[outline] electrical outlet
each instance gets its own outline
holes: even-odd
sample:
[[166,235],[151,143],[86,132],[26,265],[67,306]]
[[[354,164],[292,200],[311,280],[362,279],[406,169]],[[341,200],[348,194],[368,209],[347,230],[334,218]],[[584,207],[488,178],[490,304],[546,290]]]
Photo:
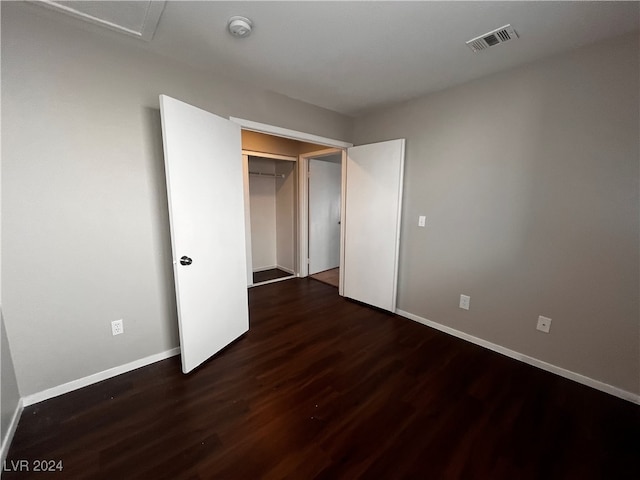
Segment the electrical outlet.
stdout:
[[459,307],[462,309],[469,310],[470,304],[470,296],[465,295],[461,294],[460,297]]
[[120,320],[115,320],[111,322],[112,334],[112,335],[116,335],[123,334],[124,332],[123,323],[123,319],[118,319]]
[[552,320],[552,319],[543,316],[539,316],[538,319],[537,326],[537,330],[541,331],[545,333],[549,333]]

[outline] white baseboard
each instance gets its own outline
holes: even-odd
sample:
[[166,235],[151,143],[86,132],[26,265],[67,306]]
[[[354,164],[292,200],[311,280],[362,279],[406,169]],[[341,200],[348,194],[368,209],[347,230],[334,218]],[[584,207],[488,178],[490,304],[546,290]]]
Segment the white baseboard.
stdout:
[[273,265],[271,266],[265,266],[256,268],[252,268],[254,273],[266,271],[278,268],[277,265]]
[[640,404],[640,395],[613,386],[591,378],[515,351],[482,339],[432,321],[402,310],[396,308],[396,313],[401,316],[443,332],[520,361],[563,377],[596,389],[636,404]]
[[252,288],[266,285],[283,281],[289,280],[293,277],[282,277],[278,278],[254,284],[248,285],[248,288]]
[[276,268],[283,271],[292,274],[290,275],[295,275],[295,271],[291,269],[278,265]]
[[0,449],[0,465],[4,466],[5,461],[12,441],[17,428],[18,423],[24,408],[23,400],[19,398],[19,400],[6,433],[4,435]]
[[272,265],[274,266],[270,266],[254,268],[253,271],[254,273],[266,271],[276,269],[278,269],[288,273],[295,274],[295,271],[291,269],[283,267],[279,265]]
[[116,376],[174,356],[180,354],[180,348],[177,347],[172,349],[156,354],[145,357],[126,364],[115,367],[78,379],[74,380],[58,386],[50,388],[40,392],[23,397],[22,400],[23,406],[26,407],[84,387]]

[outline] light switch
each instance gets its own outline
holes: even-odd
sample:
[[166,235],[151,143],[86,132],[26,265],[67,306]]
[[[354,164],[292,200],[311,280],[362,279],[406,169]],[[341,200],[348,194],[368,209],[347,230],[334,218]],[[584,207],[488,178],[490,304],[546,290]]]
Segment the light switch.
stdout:
[[419,216],[418,226],[421,227],[425,227],[426,223],[426,216]]
[[462,294],[461,293],[460,298],[459,307],[462,309],[469,310],[470,306],[470,296]]

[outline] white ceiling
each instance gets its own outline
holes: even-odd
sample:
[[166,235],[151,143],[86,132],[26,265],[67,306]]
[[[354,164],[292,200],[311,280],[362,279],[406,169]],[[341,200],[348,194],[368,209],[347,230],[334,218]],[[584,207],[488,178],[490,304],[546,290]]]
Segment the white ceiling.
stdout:
[[39,4],[46,7],[82,20],[148,41],[152,38],[165,5],[164,1],[143,0],[114,2],[78,0],[71,1],[59,0],[37,0]]
[[[399,2],[305,2],[195,2],[167,1],[154,36],[144,47],[155,52],[212,72],[223,72],[227,76],[335,111],[356,116],[372,109],[425,94],[607,38],[640,30],[640,2],[489,2]],[[521,38],[474,54],[464,41],[509,23],[516,29]],[[232,38],[226,31],[227,18],[243,14],[254,22],[254,30],[250,37],[243,39]],[[130,2],[100,2],[110,10],[125,9]]]

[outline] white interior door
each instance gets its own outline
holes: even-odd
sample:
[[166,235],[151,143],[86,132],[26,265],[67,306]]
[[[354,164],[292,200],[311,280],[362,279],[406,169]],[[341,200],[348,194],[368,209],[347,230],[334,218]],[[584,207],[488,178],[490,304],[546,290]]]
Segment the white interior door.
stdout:
[[346,180],[344,262],[344,296],[390,311],[395,311],[396,304],[398,262],[405,139],[395,140],[349,148],[347,152]]
[[340,261],[340,228],[342,155],[338,154],[317,159],[309,159],[308,170],[309,181],[308,185],[309,197],[309,275],[339,267]]
[[248,306],[245,241],[245,220],[240,126],[223,118],[161,94],[160,101],[172,247],[183,373],[189,372],[248,330]]

